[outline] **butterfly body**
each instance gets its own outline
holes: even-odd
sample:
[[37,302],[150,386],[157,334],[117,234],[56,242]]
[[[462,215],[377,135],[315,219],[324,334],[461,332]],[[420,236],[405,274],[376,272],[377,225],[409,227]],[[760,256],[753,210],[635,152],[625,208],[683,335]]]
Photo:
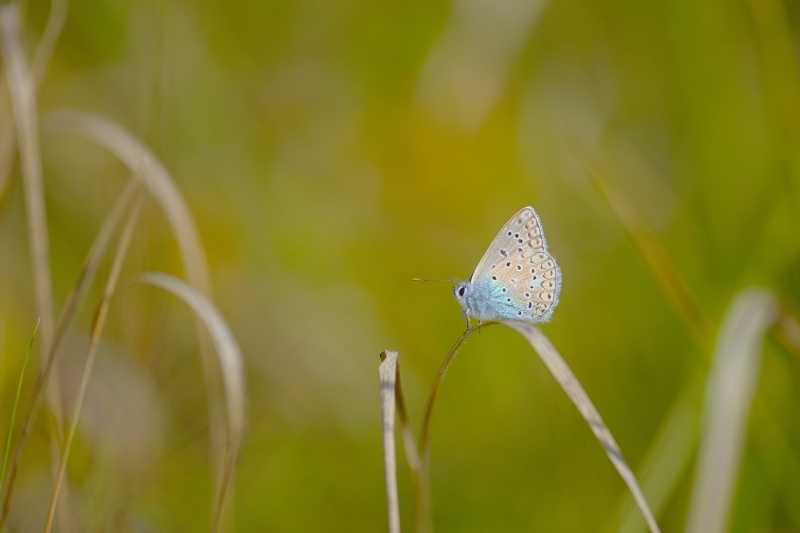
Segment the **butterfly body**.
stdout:
[[483,321],[498,320],[509,320],[533,323],[548,321],[558,301],[561,285],[561,272],[553,257],[549,254],[539,218],[532,207],[525,207],[506,223],[489,247],[469,280],[456,286],[454,294],[467,316]]

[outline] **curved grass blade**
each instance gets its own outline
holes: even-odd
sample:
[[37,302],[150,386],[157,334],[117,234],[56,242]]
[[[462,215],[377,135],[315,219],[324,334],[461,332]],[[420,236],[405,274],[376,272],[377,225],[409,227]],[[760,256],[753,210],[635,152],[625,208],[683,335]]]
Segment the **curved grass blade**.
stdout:
[[42,117],[42,128],[44,133],[70,132],[79,133],[114,153],[139,179],[161,206],[174,232],[185,272],[188,281],[206,296],[211,296],[211,283],[205,254],[194,219],[189,208],[165,167],[146,146],[116,123],[98,115],[68,111],[48,113]]
[[[104,147],[116,155],[144,185],[162,208],[175,236],[186,278],[190,284],[207,297],[212,297],[211,281],[206,257],[193,216],[181,194],[164,166],[146,146],[119,125],[99,115],[67,111],[62,111],[45,115],[42,120],[43,131],[48,133],[65,132],[77,133]],[[211,453],[214,475],[223,486],[226,467],[224,436],[226,432],[223,412],[220,406],[223,402],[224,377],[220,376],[205,329],[196,319],[201,356],[208,395],[212,399],[209,403],[209,425],[211,429]]]
[[2,465],[0,468],[0,487],[2,487],[6,469],[15,419],[19,402],[25,371],[39,326],[40,320],[37,321],[22,367],[19,378],[17,391],[12,409],[8,433],[3,456]]
[[218,363],[222,373],[227,409],[226,448],[223,474],[219,482],[212,518],[211,532],[216,531],[225,496],[235,471],[244,437],[245,413],[245,387],[242,355],[238,345],[226,322],[216,308],[196,289],[176,277],[162,273],[147,273],[139,277],[139,281],[161,288],[178,297],[191,307],[207,328],[215,346]]
[[387,496],[387,509],[389,529],[389,533],[400,533],[399,496],[398,496],[395,434],[395,407],[398,353],[393,351],[386,351],[381,354],[382,362],[379,367],[379,372],[383,437],[384,465]]
[[660,529],[632,471],[625,461],[622,455],[618,445],[585,391],[567,364],[547,337],[535,326],[520,322],[504,321],[502,323],[516,330],[525,337],[540,357],[548,369],[578,410],[587,423],[621,477],[628,487],[648,526],[651,533],[660,533]]
[[692,495],[687,520],[687,533],[722,533],[727,529],[746,433],[746,424],[759,375],[761,359],[761,344],[766,333],[779,317],[779,306],[776,297],[767,290],[751,288],[739,293],[727,310],[716,344],[710,373],[707,380],[703,413],[703,423]]

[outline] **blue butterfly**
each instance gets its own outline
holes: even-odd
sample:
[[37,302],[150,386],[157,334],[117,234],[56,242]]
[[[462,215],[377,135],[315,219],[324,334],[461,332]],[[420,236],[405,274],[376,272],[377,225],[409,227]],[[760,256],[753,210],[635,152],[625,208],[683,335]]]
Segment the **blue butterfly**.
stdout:
[[548,253],[540,219],[532,207],[525,207],[512,217],[499,232],[478,264],[469,281],[458,284],[454,290],[455,297],[468,317],[472,317],[480,321],[507,320],[534,323],[549,321],[558,302],[561,285],[561,272],[554,258]]

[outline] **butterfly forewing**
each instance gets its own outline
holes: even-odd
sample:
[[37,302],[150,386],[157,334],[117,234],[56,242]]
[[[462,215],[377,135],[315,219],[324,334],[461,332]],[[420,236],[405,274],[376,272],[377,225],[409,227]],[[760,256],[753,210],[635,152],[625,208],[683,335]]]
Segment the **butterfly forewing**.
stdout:
[[560,288],[560,271],[554,259],[548,252],[539,218],[530,206],[521,210],[507,222],[493,241],[479,263],[471,280],[485,280],[498,289],[491,292],[497,295],[492,303],[501,318],[514,320],[535,321],[547,320],[557,301]]

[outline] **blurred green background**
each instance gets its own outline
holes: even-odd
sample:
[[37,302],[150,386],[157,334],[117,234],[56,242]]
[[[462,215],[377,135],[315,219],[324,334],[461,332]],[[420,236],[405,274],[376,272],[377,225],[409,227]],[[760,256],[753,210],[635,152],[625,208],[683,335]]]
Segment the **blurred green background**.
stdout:
[[[449,285],[412,284],[411,277],[467,279],[501,225],[523,205],[536,208],[564,277],[560,304],[544,330],[579,377],[636,472],[689,377],[707,369],[716,328],[734,295],[753,283],[774,290],[791,309],[800,298],[800,5],[782,0],[633,2],[624,0],[287,1],[181,1],[71,0],[66,24],[39,94],[40,112],[66,108],[99,113],[121,124],[148,145],[166,165],[194,213],[211,266],[215,302],[229,322],[245,355],[249,397],[247,442],[235,484],[232,531],[386,531],[377,367],[381,350],[398,350],[411,417],[418,428],[432,377],[464,326]],[[617,532],[626,489],[576,410],[523,339],[509,329],[495,326],[469,338],[446,375],[432,425],[432,498],[437,532]],[[191,314],[180,303],[148,288],[134,288],[115,299],[70,466],[68,506],[77,524],[94,531],[203,531],[209,526],[211,488],[207,401]],[[730,531],[800,531],[800,366],[789,350],[769,337],[749,428]],[[59,135],[41,139],[56,309],[76,282],[81,264],[102,220],[130,174],[111,155],[77,136]],[[19,165],[0,189],[0,428],[6,428],[25,350],[36,321]],[[576,139],[662,243],[715,330],[698,342],[671,307],[610,205],[593,184],[573,147]],[[43,524],[51,485],[46,412],[25,452],[9,531],[39,530]],[[148,201],[122,278],[150,269],[182,274],[174,240],[157,205]],[[70,333],[61,377],[68,394],[80,370],[101,280]],[[692,481],[694,457],[675,467],[678,481],[658,516],[664,532],[683,531]],[[49,2],[24,2],[26,46],[30,57],[48,16]],[[413,530],[408,469],[400,458],[403,527]]]

